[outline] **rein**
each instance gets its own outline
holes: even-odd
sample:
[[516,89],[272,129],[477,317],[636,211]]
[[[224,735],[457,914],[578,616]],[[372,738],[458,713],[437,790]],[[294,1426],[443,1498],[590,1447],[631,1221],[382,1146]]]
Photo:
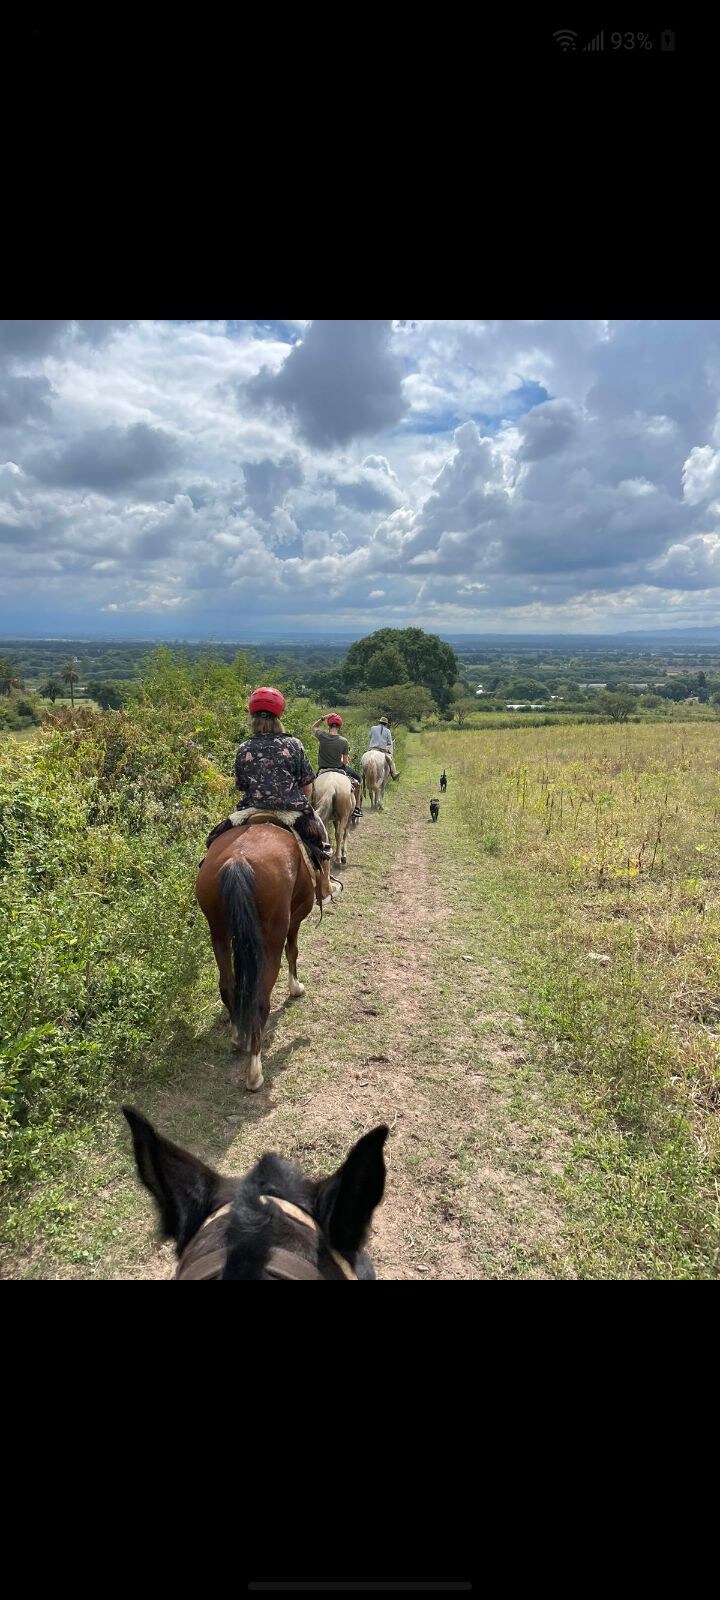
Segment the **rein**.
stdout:
[[[227,1259],[227,1251],[224,1241],[224,1229],[218,1225],[231,1211],[233,1203],[227,1203],[209,1216],[203,1223],[184,1250],[175,1274],[176,1279],[197,1281],[219,1279]],[[281,1247],[272,1247],[263,1271],[262,1277],[279,1280],[322,1279],[325,1275],[300,1255]],[[279,1197],[263,1194],[259,1196],[260,1204],[275,1206],[286,1216],[320,1234],[320,1230],[314,1219],[292,1203]],[[328,1252],[340,1275],[357,1282],[357,1275],[347,1261],[336,1251],[326,1244]],[[222,1231],[223,1243],[216,1242],[216,1234],[218,1240]]]

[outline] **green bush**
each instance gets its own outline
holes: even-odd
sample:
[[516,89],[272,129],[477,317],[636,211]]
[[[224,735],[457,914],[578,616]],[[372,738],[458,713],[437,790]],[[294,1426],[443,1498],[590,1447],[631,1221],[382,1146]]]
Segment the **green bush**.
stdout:
[[0,699],[0,732],[19,732],[41,723],[43,714],[36,697],[20,692]]
[[[134,1076],[162,1073],[174,1031],[191,1023],[199,986],[213,981],[213,960],[205,924],[194,899],[194,880],[208,830],[233,807],[232,767],[237,744],[247,733],[248,666],[243,657],[229,665],[205,659],[193,662],[161,649],[148,658],[146,677],[134,687],[127,709],[102,712],[83,706],[47,712],[40,736],[31,744],[8,740],[0,748],[0,1179],[40,1178],[59,1139],[92,1123],[103,1106],[119,1099]],[[310,725],[319,712],[310,701],[290,698],[284,722],[314,756]]]

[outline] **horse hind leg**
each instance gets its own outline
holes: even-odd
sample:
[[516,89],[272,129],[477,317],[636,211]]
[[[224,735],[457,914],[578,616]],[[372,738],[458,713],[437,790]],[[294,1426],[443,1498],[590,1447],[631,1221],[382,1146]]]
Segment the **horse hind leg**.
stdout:
[[237,1031],[233,1020],[233,1007],[234,979],[231,942],[229,938],[224,938],[212,933],[211,938],[219,975],[219,990],[221,999],[226,1009],[231,1024],[234,1043]]
[[285,948],[288,963],[289,975],[288,1000],[298,998],[305,993],[305,985],[298,980],[297,975],[298,943],[298,924],[290,929]]
[[257,1012],[257,1021],[250,1040],[250,1055],[245,1078],[245,1088],[250,1091],[257,1091],[262,1087],[264,1080],[263,1075],[261,1049],[263,1033],[270,1013],[270,999],[279,971],[283,945],[282,937],[273,954],[267,957],[262,977]]
[[262,1058],[261,1051],[262,1037],[269,1012],[269,1000],[263,987],[263,994],[258,1007],[258,1023],[252,1033],[249,1046],[250,1054],[245,1076],[245,1088],[252,1092],[259,1090],[263,1084]]

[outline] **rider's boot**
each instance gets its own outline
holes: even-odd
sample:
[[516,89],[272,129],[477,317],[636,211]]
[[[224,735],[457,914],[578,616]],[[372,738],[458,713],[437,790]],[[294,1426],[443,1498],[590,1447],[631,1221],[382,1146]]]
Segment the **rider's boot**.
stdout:
[[343,889],[343,884],[330,876],[330,860],[326,859],[319,870],[321,890],[322,905],[332,904],[338,899]]

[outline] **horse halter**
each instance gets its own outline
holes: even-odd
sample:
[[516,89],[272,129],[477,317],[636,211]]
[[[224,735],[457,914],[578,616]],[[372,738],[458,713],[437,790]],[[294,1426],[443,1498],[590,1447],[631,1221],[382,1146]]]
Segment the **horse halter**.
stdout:
[[[219,1280],[227,1260],[227,1250],[224,1240],[224,1222],[232,1208],[232,1203],[227,1203],[208,1217],[183,1251],[175,1276],[176,1280]],[[343,1256],[325,1244],[334,1269],[329,1272],[322,1272],[300,1254],[285,1248],[272,1246],[260,1276],[264,1279],[277,1280],[324,1279],[345,1278],[357,1281],[357,1274]],[[262,1194],[258,1197],[261,1204],[275,1206],[287,1217],[320,1235],[320,1230],[314,1219],[292,1203],[273,1195]]]

